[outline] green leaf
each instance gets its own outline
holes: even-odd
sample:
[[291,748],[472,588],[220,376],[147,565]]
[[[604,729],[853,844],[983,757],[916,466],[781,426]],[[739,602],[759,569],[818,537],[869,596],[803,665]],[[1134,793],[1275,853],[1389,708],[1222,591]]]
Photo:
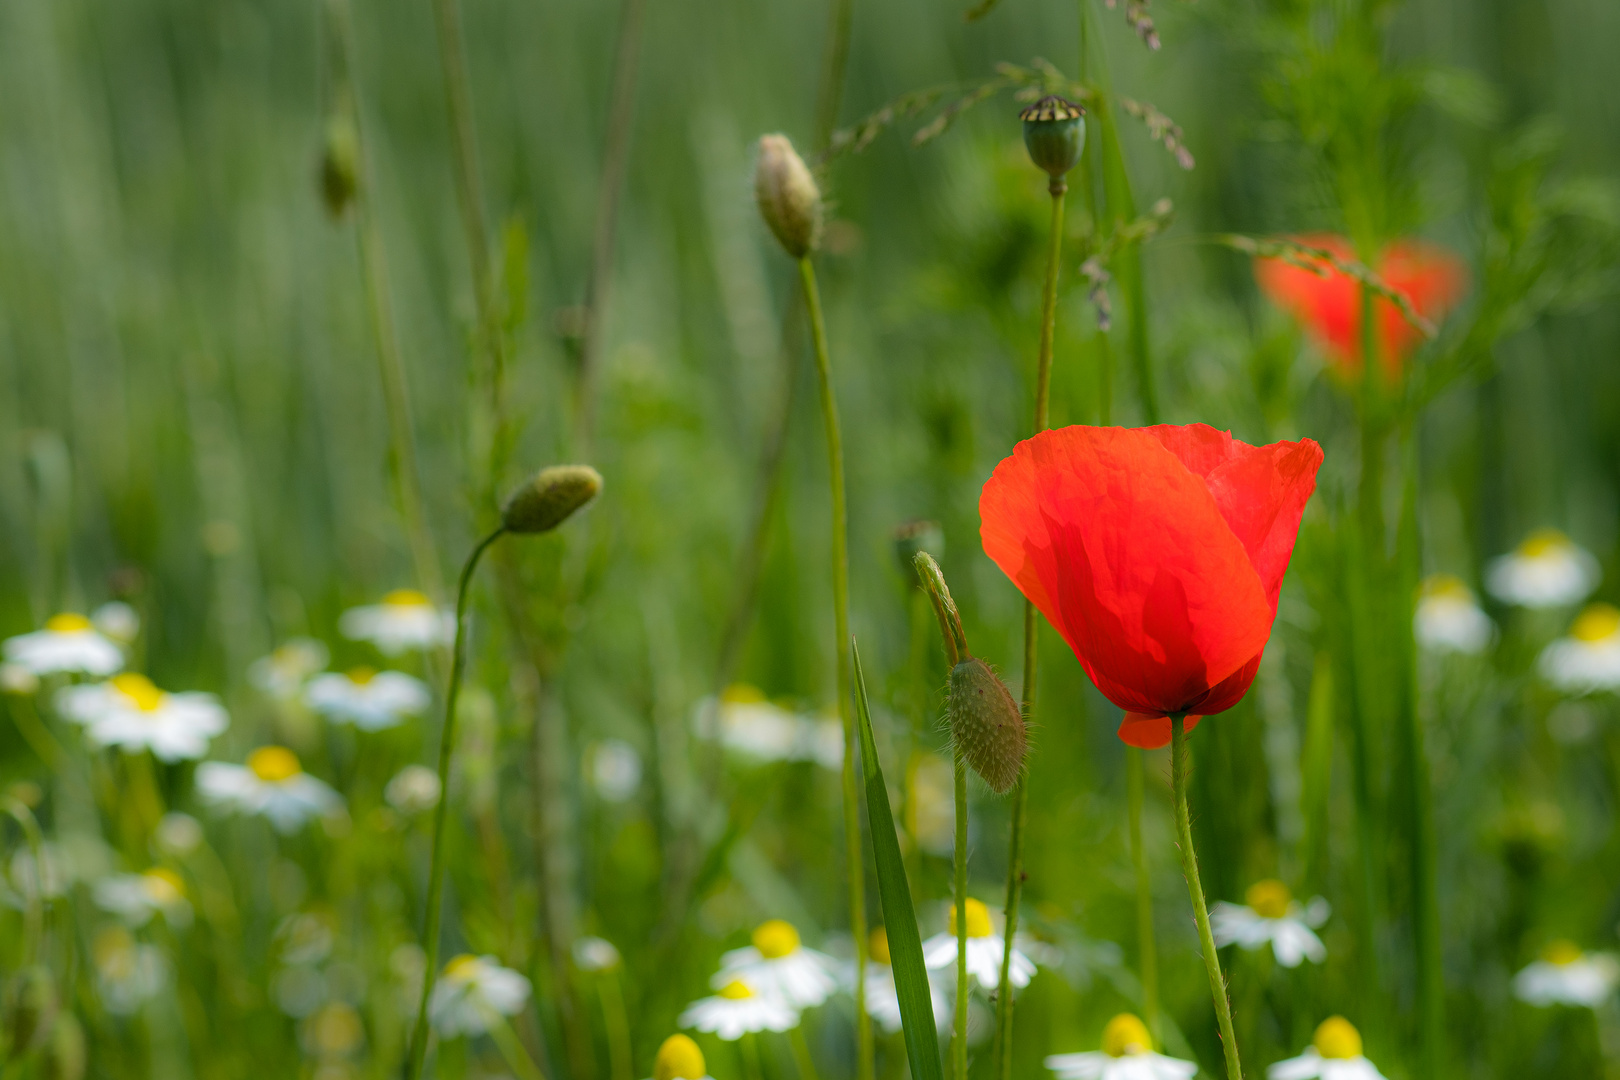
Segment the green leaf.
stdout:
[[923,960],[921,940],[896,831],[872,733],[870,713],[858,649],[852,637],[856,705],[867,806],[884,922],[896,985],[912,1080],[944,1080],[929,983]]

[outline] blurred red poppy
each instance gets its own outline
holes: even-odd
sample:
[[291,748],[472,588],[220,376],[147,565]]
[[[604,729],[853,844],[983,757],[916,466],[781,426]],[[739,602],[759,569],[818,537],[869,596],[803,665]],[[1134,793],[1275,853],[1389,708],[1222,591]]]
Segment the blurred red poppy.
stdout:
[[1205,424],[1134,429],[1076,426],[1043,432],[1021,443],[999,463],[980,494],[981,536],[984,550],[1067,641],[1099,691],[1128,713],[1118,732],[1126,743],[1148,749],[1170,740],[1169,714],[1186,712],[1189,731],[1200,716],[1225,711],[1242,698],[1253,680],[1275,617],[1279,591],[1323,455],[1312,439],[1253,447]]
[[[1361,369],[1361,285],[1325,261],[1312,260],[1324,270],[1323,276],[1278,258],[1255,259],[1255,277],[1267,297],[1306,324],[1334,362],[1346,375],[1359,376]],[[1439,323],[1467,290],[1468,274],[1465,264],[1446,249],[1420,241],[1402,240],[1388,248],[1374,269],[1391,288],[1405,296],[1420,315]],[[1398,380],[1406,359],[1424,338],[1391,301],[1378,297],[1374,302],[1379,351],[1387,378]],[[1307,235],[1294,238],[1303,245],[1327,250],[1346,262],[1357,259],[1354,250],[1347,239],[1333,235]]]

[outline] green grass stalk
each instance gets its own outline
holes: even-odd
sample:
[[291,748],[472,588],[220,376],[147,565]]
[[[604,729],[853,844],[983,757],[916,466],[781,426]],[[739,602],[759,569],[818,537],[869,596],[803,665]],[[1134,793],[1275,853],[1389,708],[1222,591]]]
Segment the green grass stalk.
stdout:
[[788,1037],[796,1067],[800,1080],[819,1080],[801,1022],[789,1030]]
[[1189,778],[1184,713],[1171,716],[1172,734],[1172,781],[1180,859],[1193,907],[1203,957],[1209,981],[1222,1042],[1228,1080],[1243,1080],[1229,999],[1212,933],[1207,905],[1201,883],[1193,843],[1187,797]]
[[857,1076],[862,1080],[871,1080],[874,1069],[874,1043],[865,998],[865,980],[868,947],[864,900],[864,881],[855,758],[857,741],[852,704],[852,673],[849,652],[847,519],[843,446],[832,379],[825,324],[811,259],[807,256],[798,260],[805,305],[811,327],[821,407],[827,444],[832,522],[832,570],[835,626],[837,707],[844,735],[842,778],[845,843],[850,915],[850,931],[854,939],[856,962],[854,993],[857,1037]]

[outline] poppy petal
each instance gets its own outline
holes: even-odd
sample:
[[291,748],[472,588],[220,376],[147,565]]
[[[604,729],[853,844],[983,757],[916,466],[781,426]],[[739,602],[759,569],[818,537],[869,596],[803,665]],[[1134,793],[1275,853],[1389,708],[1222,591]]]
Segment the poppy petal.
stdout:
[[[1171,720],[1166,716],[1149,716],[1139,713],[1127,712],[1118,730],[1118,737],[1128,745],[1142,749],[1157,749],[1169,744],[1172,739]],[[1189,715],[1185,717],[1184,731],[1191,732],[1202,717],[1198,715]]]

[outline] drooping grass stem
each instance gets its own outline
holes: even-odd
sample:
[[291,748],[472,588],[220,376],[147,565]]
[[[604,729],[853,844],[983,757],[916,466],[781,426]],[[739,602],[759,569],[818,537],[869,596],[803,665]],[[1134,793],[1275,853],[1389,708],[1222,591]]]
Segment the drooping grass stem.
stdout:
[[1128,747],[1126,751],[1129,816],[1129,834],[1135,877],[1139,975],[1142,989],[1142,1018],[1155,1040],[1159,1039],[1159,1010],[1156,944],[1152,902],[1151,881],[1142,834],[1142,818],[1145,784],[1143,754],[1139,748]]
[[425,962],[422,985],[407,1070],[407,1080],[419,1080],[424,1064],[429,1034],[427,1018],[429,1001],[436,978],[442,902],[442,881],[444,870],[444,838],[451,795],[449,787],[451,762],[455,746],[457,702],[465,664],[466,603],[473,574],[484,552],[507,532],[503,525],[490,533],[472,550],[461,571],[456,600],[456,628],[437,768],[440,796],[434,811],[425,927],[422,945]]
[[874,1048],[870,1020],[866,1010],[865,989],[868,944],[864,902],[864,881],[855,757],[857,736],[851,704],[852,680],[849,652],[847,519],[843,446],[832,380],[825,324],[811,259],[807,256],[798,260],[806,311],[809,318],[827,446],[832,517],[832,565],[836,652],[837,707],[844,736],[842,775],[845,844],[850,913],[850,931],[854,939],[856,958],[854,994],[857,1032],[857,1076],[864,1080],[872,1078]]
[[[1022,853],[1027,802],[1027,777],[1021,775],[1013,791],[1008,855],[1003,956],[998,985],[996,1043],[997,1076],[1002,1080],[1011,1077],[1012,1053],[1013,994],[1010,979],[1012,953],[1017,928],[1023,876]],[[1066,181],[1057,175],[1048,183],[1051,200],[1050,227],[1035,386],[1033,427],[1036,434],[1048,427],[1050,377],[1054,344],[1058,276],[1062,245]],[[1023,674],[1020,707],[1027,721],[1033,712],[1036,696],[1039,626],[1039,616],[1032,602],[1026,601],[1024,608]]]
[[1187,795],[1189,781],[1184,714],[1171,716],[1172,738],[1172,783],[1180,860],[1192,903],[1202,952],[1209,980],[1222,1042],[1228,1080],[1243,1080],[1229,1000],[1212,933],[1208,910],[1200,879],[1192,837]]

